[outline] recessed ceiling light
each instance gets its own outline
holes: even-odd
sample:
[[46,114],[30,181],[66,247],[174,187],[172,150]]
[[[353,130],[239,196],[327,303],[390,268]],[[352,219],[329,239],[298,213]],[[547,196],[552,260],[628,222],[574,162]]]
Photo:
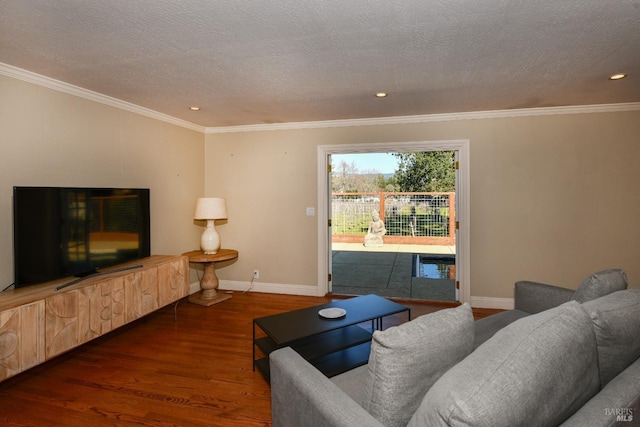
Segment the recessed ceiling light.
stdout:
[[189,110],[194,111],[200,111],[200,107],[195,106],[191,106],[190,108],[189,106]]
[[614,74],[609,77],[609,80],[619,80],[624,78],[628,76],[627,75],[626,73],[616,73],[618,74]]
[[374,95],[379,98],[384,98],[388,96],[389,95],[385,92],[379,92]]

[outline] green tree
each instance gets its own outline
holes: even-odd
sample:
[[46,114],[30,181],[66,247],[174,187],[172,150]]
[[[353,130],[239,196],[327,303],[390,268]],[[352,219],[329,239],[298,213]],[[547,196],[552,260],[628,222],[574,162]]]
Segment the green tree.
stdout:
[[407,192],[446,192],[455,191],[455,151],[431,151],[428,152],[393,153],[399,160],[398,166],[395,175],[396,184],[400,191]]

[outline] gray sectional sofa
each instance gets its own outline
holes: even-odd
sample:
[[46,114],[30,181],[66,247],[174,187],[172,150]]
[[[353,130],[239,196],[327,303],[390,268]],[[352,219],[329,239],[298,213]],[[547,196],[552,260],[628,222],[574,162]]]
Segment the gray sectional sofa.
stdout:
[[515,308],[474,322],[471,309],[467,304],[416,318],[402,325],[374,333],[369,364],[328,379],[289,347],[270,353],[273,427],[300,426],[505,426],[582,426],[640,425],[640,288],[627,289],[626,276],[622,270],[606,270],[586,278],[576,291],[532,282],[517,282],[515,292]]

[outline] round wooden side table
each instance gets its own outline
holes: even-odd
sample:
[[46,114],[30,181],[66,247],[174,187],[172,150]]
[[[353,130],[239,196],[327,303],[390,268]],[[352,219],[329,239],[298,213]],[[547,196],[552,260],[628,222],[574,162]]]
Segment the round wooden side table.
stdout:
[[231,298],[231,294],[224,294],[218,293],[217,289],[219,285],[219,280],[215,272],[215,263],[234,259],[238,257],[238,251],[231,249],[219,249],[216,254],[206,254],[202,251],[193,251],[182,254],[189,258],[189,262],[194,263],[200,263],[204,265],[204,274],[201,280],[200,284],[202,291],[193,294],[189,297],[189,301],[193,303],[205,306],[209,306],[226,300]]

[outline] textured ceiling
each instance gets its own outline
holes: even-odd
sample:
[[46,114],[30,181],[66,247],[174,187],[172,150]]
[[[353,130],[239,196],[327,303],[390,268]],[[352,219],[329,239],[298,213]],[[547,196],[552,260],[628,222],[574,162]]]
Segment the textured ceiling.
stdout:
[[[640,0],[305,0],[181,0],[0,0],[0,62],[109,96],[206,127],[400,116],[537,107],[640,102]],[[627,72],[630,77],[614,83],[606,79],[614,72]],[[378,90],[390,93],[384,100],[373,97]],[[196,113],[187,110],[191,104],[203,108]]]

